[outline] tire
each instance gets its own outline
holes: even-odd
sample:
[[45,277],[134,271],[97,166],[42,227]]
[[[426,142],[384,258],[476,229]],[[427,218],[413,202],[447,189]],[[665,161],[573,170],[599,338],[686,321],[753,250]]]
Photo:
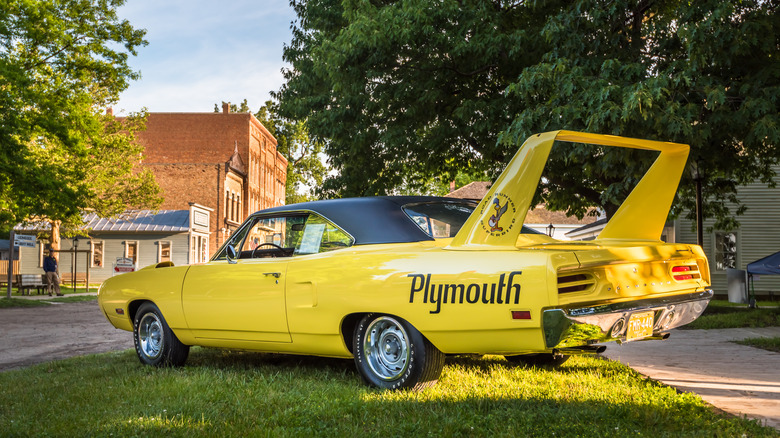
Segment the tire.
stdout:
[[356,326],[353,341],[353,348],[356,366],[365,383],[378,388],[395,390],[402,389],[420,390],[435,384],[440,376],[444,365],[445,355],[434,346],[417,330],[405,320],[394,316],[379,314],[366,314]]
[[570,356],[557,353],[540,353],[536,354],[517,355],[509,356],[505,356],[505,359],[510,362],[524,364],[532,366],[554,366],[552,367],[560,366],[568,360]]
[[169,327],[157,306],[150,301],[141,305],[134,318],[133,330],[135,349],[142,364],[160,367],[175,366],[180,366],[184,364],[188,356],[189,346],[182,344]]

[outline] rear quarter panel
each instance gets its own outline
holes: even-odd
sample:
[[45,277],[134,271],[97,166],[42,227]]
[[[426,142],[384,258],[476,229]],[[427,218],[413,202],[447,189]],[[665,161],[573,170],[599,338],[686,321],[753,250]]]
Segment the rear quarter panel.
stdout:
[[[339,335],[343,319],[349,314],[374,312],[395,315],[407,320],[444,353],[478,353],[525,350],[543,348],[541,329],[541,309],[551,304],[549,280],[555,281],[555,270],[549,265],[550,253],[545,251],[452,251],[427,242],[408,244],[362,246],[327,253],[293,258],[288,267],[287,297],[288,323],[294,342],[311,334]],[[532,317],[528,320],[512,319],[512,310],[528,311]]]

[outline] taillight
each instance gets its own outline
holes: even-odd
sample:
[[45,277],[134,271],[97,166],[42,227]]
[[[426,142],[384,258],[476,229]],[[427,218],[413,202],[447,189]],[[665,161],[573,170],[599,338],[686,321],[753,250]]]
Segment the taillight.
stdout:
[[[691,266],[674,266],[672,269],[672,274],[674,279],[678,281],[689,280],[693,279],[694,277],[691,272],[692,270]],[[688,274],[679,274],[684,272]]]

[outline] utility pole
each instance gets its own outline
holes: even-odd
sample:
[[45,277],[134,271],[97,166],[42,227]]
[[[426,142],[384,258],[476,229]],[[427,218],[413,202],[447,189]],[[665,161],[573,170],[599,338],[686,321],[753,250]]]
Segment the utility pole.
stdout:
[[12,228],[10,233],[9,246],[9,256],[7,274],[7,298],[10,299],[12,294],[13,268],[14,252],[14,245],[15,233]]

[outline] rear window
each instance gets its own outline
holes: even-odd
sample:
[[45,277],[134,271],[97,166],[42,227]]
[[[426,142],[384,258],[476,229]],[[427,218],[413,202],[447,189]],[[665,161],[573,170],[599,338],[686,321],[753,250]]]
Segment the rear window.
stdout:
[[[462,201],[445,202],[439,201],[434,202],[416,203],[403,205],[403,210],[416,225],[432,238],[447,238],[455,236],[468,218],[478,205],[476,202]],[[520,233],[527,234],[543,234],[524,225]]]
[[477,203],[465,202],[427,202],[423,203],[406,204],[402,207],[405,212],[415,224],[422,229],[425,233],[434,238],[443,238],[454,237],[476,207]]

